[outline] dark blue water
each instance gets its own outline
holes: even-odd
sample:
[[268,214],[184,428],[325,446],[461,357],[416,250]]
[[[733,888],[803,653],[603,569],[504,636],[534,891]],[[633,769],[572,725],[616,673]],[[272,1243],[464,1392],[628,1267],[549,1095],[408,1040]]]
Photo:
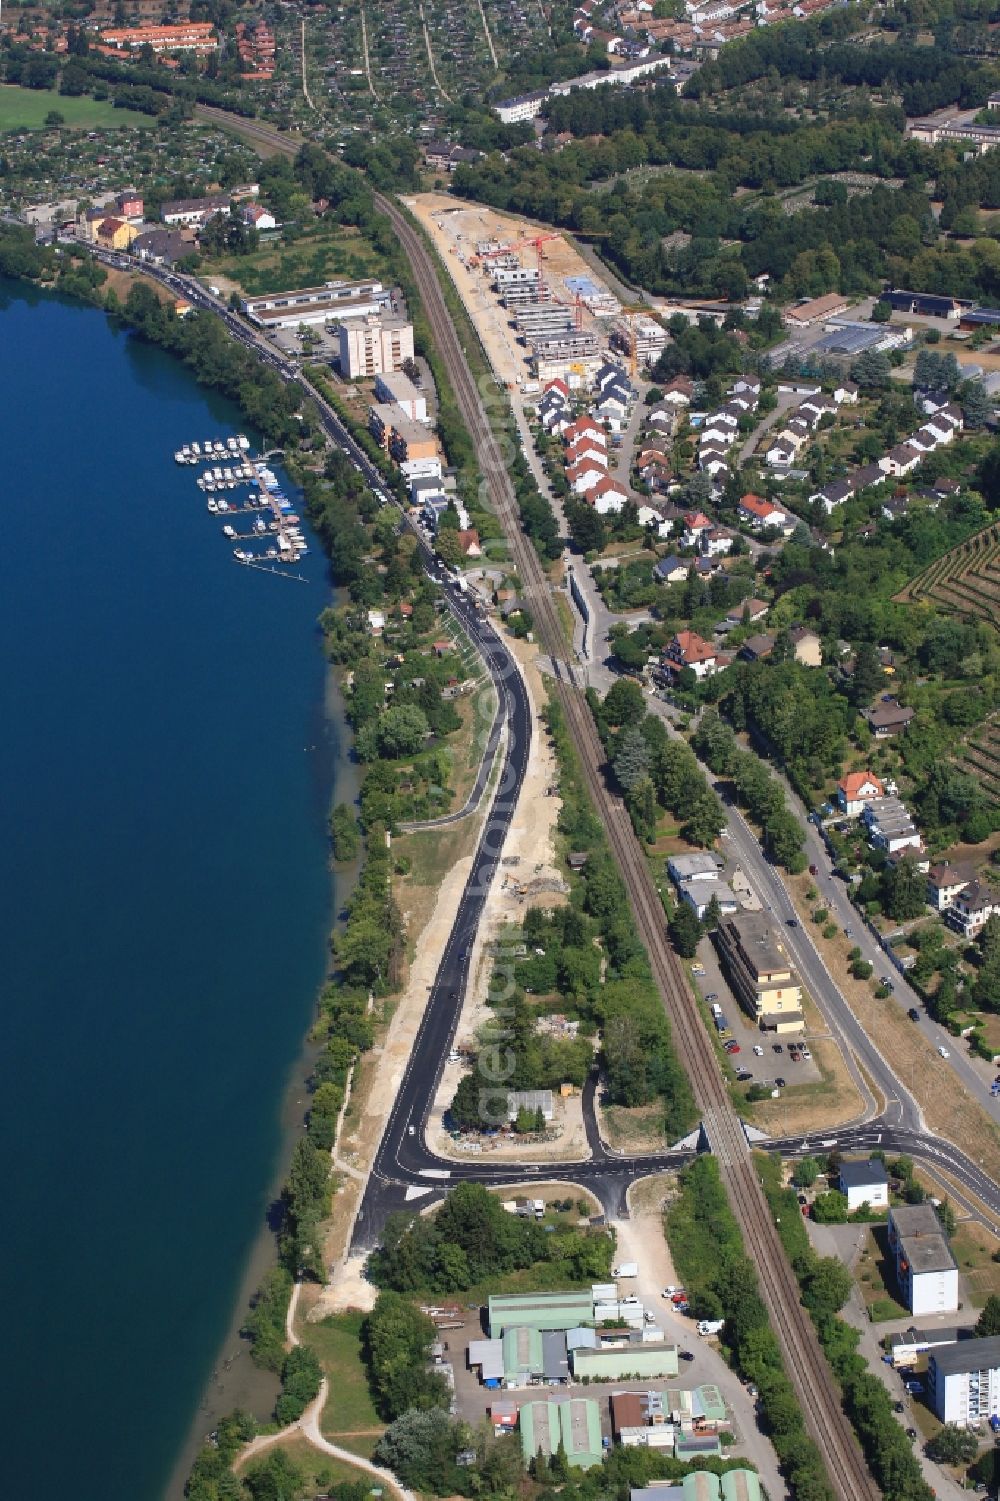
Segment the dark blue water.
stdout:
[[178,363],[112,329],[102,314],[0,285],[0,997],[0,1124],[4,1208],[0,1252],[4,1339],[0,1495],[42,1501],[69,1489],[77,1501],[156,1501],[187,1432],[265,1214],[281,1147],[280,1107],[323,974],[331,905],[324,828],[341,733],[324,710],[324,665],[314,622],[328,595],[317,546],[303,563],[308,585],[238,568],[189,471],[171,461],[180,443],[241,430],[237,412],[198,387]]

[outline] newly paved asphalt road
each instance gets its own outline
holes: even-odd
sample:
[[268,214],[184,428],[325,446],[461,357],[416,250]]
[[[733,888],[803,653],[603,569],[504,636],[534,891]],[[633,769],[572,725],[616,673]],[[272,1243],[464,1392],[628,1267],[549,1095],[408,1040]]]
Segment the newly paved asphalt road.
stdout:
[[[471,948],[524,776],[532,729],[530,708],[522,679],[503,641],[467,598],[452,587],[444,587],[447,604],[502,685],[501,704],[508,730],[502,774],[417,1037],[379,1148],[355,1228],[354,1246],[365,1249],[376,1243],[387,1213],[407,1202],[422,1202],[463,1178],[499,1184],[551,1175],[550,1164],[498,1165],[480,1161],[457,1163],[437,1157],[424,1145],[423,1128],[454,1033],[468,972]],[[976,1157],[977,1143],[968,1143],[969,1153],[923,1131],[916,1103],[858,1025],[809,938],[801,929],[787,929],[791,951],[809,988],[818,998],[833,1027],[840,1028],[889,1102],[885,1117],[819,1136],[770,1141],[767,1146],[792,1154],[815,1150],[869,1150],[876,1146],[892,1152],[907,1152],[949,1172],[976,1195],[1000,1225],[1000,1189]],[[611,1218],[626,1216],[625,1191],[636,1178],[678,1166],[691,1157],[689,1150],[632,1156],[610,1152],[601,1141],[593,1112],[593,1081],[584,1100],[590,1156],[578,1165],[559,1163],[559,1173],[592,1189]],[[285,379],[304,382],[299,370],[196,282],[169,270],[146,269],[172,291],[221,317],[233,335]],[[765,900],[779,916],[792,914],[786,891],[736,810],[730,809],[729,835]],[[385,495],[384,480],[318,393],[310,387],[328,433],[377,493]],[[133,269],[128,258],[101,252],[96,258],[124,269]],[[427,568],[442,582],[442,571],[421,540]]]

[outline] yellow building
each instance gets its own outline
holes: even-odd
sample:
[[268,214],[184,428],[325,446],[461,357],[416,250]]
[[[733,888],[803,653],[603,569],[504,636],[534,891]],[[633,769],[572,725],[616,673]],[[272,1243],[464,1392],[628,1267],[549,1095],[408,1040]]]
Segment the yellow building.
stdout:
[[781,1033],[803,1030],[804,1024],[801,984],[776,932],[760,913],[743,913],[722,919],[717,930],[717,943],[732,987],[743,1009],[765,1030]]
[[123,220],[111,217],[102,221],[97,225],[94,238],[97,245],[110,250],[127,250],[140,231],[138,227]]

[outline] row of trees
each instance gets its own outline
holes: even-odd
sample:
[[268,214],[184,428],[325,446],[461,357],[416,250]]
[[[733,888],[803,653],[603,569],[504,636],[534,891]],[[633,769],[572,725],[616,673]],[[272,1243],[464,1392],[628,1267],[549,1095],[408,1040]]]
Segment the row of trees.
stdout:
[[[666,1225],[674,1263],[689,1294],[693,1314],[699,1317],[726,1319],[722,1338],[740,1375],[758,1387],[761,1418],[768,1431],[795,1501],[833,1501],[821,1455],[806,1429],[801,1406],[783,1366],[780,1348],[761,1295],[754,1263],[745,1252],[739,1226],[729,1206],[715,1159],[706,1155],[695,1160],[680,1176],[680,1193],[668,1211]],[[817,1306],[840,1306],[850,1290],[842,1288],[846,1271],[838,1261],[817,1259],[811,1295]]]
[[647,954],[638,936],[624,884],[609,850],[604,829],[594,813],[560,706],[553,698],[544,713],[559,763],[561,805],[558,825],[570,848],[588,855],[573,900],[596,924],[606,969],[589,1014],[603,1031],[604,1060],[611,1103],[627,1105],[648,1104],[659,1097],[664,1107],[664,1132],[671,1141],[687,1133],[697,1116],[691,1087],[677,1057],[670,1029],[651,971]]
[[764,847],[772,858],[793,874],[805,869],[804,831],[798,819],[789,808],[783,788],[755,754],[741,749],[731,726],[723,722],[717,710],[710,707],[705,709],[692,738],[692,747],[717,775],[724,776],[731,782],[738,800],[761,830]]
[[925,1480],[909,1439],[894,1415],[890,1393],[857,1350],[861,1334],[837,1316],[850,1294],[852,1282],[848,1269],[836,1258],[820,1258],[812,1251],[794,1192],[781,1186],[781,1159],[757,1155],[764,1189],[781,1239],[800,1283],[803,1302],[811,1315],[822,1346],[842,1390],[844,1405],[878,1487],[887,1495],[906,1497],[908,1501],[932,1501],[934,1493]]

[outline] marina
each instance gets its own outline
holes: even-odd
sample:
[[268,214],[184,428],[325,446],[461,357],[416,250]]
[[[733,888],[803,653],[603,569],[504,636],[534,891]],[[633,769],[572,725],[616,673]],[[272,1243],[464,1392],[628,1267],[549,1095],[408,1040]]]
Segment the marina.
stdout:
[[[277,477],[264,459],[251,459],[249,441],[244,434],[186,444],[174,452],[174,461],[180,465],[206,466],[195,482],[206,498],[206,507],[210,515],[227,518],[222,530],[225,540],[234,543],[231,556],[241,565],[304,581],[303,575],[289,571],[308,551],[299,516],[293,511],[292,503],[281,489]],[[237,531],[228,518],[252,514],[256,518],[248,531]],[[229,498],[221,491],[235,491],[245,486],[252,486],[248,495]],[[256,549],[244,546],[251,541],[260,544]]]

